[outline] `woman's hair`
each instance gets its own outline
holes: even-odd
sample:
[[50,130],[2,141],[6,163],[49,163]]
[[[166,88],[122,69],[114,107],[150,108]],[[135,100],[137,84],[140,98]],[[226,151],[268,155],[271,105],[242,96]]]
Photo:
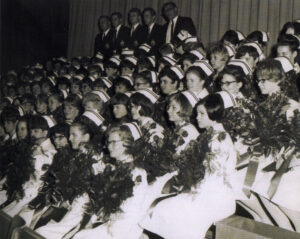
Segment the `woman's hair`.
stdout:
[[238,37],[238,34],[233,30],[229,30],[227,31],[226,31],[221,40],[222,42],[226,41],[232,43],[230,44],[236,45],[240,43],[240,41]]
[[235,78],[237,82],[242,82],[243,84],[244,85],[246,81],[246,77],[243,71],[239,66],[232,65],[228,65],[224,67],[224,68],[220,73],[218,77],[218,83],[220,84],[222,79],[225,74],[231,75]]
[[47,104],[48,102],[48,96],[44,94],[39,94],[37,97],[37,102],[39,102]]
[[[283,26],[279,34],[279,36],[286,34],[287,30],[290,28],[294,29],[296,35],[298,33],[299,35],[299,28],[296,29],[295,25],[296,26],[294,22],[286,22]],[[298,32],[295,31],[298,30]]]
[[179,77],[177,76],[175,72],[170,69],[170,67],[167,67],[163,68],[159,75],[159,77],[160,79],[166,76],[167,77],[171,79],[172,80],[172,84],[173,83],[177,82],[177,87],[179,87],[180,81]]
[[49,127],[47,122],[46,119],[41,116],[36,115],[32,115],[31,117],[30,115],[29,122],[29,128],[32,129],[38,129],[47,130],[48,132]]
[[127,149],[125,153],[129,153],[131,148],[132,148],[134,141],[134,139],[130,130],[126,125],[120,125],[122,126],[112,128],[109,130],[108,135],[109,135],[116,132],[118,133],[120,137],[123,142],[123,146]]
[[256,76],[261,75],[265,76],[263,78],[267,80],[272,80],[270,81],[278,82],[284,80],[286,76],[279,61],[272,59],[267,59],[263,61],[262,61],[257,64],[256,71]]
[[142,57],[138,59],[137,67],[138,66],[145,68],[149,70],[154,70],[154,68],[152,64],[149,59],[150,58],[144,57]]
[[141,106],[139,113],[141,116],[152,117],[153,115],[154,110],[154,106],[152,102],[146,97],[142,94],[138,92],[135,92],[130,98],[130,102],[135,105],[140,106]]
[[1,118],[2,122],[6,121],[10,121],[15,122],[19,119],[20,115],[18,109],[16,107],[12,106],[8,106],[4,108],[1,114]]
[[89,134],[90,136],[90,131],[86,123],[81,119],[79,120],[74,122],[70,127],[70,128],[73,127],[77,127],[83,135],[85,134]]
[[260,45],[265,46],[266,44],[267,43],[263,41],[263,33],[260,31],[254,31],[250,33],[246,38],[247,41],[252,42],[258,42]]
[[193,54],[189,52],[187,52],[183,54],[180,59],[181,64],[183,64],[183,61],[186,60],[191,61],[189,62],[194,63],[198,58]]
[[133,87],[128,80],[125,79],[121,77],[118,77],[115,82],[114,84],[115,88],[117,85],[124,85],[127,89],[129,91],[133,89]]
[[122,60],[122,61],[120,65],[120,68],[127,67],[132,70],[135,70],[136,69],[136,65],[130,61],[126,59]]
[[93,85],[93,81],[88,77],[86,77],[82,80],[81,85],[82,86],[83,84],[87,84],[91,89]]
[[151,72],[149,71],[143,71],[143,72],[135,74],[134,77],[134,79],[141,78],[149,84],[150,84],[151,87],[152,85],[152,79]]
[[111,98],[110,103],[112,105],[122,104],[125,105],[127,107],[129,103],[129,97],[125,94],[121,93],[117,93]]
[[202,48],[205,52],[205,48],[202,42],[196,41],[198,42],[194,42],[184,43],[183,46],[183,50],[184,52],[188,52],[194,50],[198,50],[196,49]]
[[57,80],[57,85],[67,85],[65,86],[70,87],[70,80],[68,78],[64,77],[59,77]]
[[209,118],[214,121],[221,122],[221,121],[223,118],[225,113],[224,108],[224,104],[221,96],[219,95],[221,94],[210,94],[203,99],[198,102],[195,108],[196,110],[199,105],[203,105],[205,108],[207,112]]
[[229,59],[229,55],[227,50],[225,46],[224,45],[219,43],[219,44],[214,45],[210,48],[208,56],[208,60],[209,58],[211,61],[211,56],[214,55],[218,54],[223,55],[226,61]]
[[257,49],[255,47],[246,45],[244,45],[240,46],[237,50],[236,55],[235,54],[236,59],[239,59],[244,56],[248,53],[249,55],[250,56],[254,58],[254,60],[258,59],[259,57],[259,55]]
[[56,92],[52,94],[47,98],[49,99],[51,97],[55,98],[58,102],[63,103],[64,102],[64,98],[61,91],[54,91]]
[[77,85],[81,86],[81,82],[82,83],[80,79],[76,77],[72,77],[71,80],[71,85]]
[[187,74],[192,73],[196,74],[200,79],[202,81],[206,81],[208,77],[204,71],[203,71],[201,67],[197,66],[192,66],[190,67],[189,67],[185,75],[187,76]]
[[177,102],[180,106],[181,110],[179,112],[179,116],[183,119],[188,122],[190,121],[190,117],[192,116],[193,112],[193,108],[192,106],[186,97],[186,96],[181,93],[179,93],[171,97],[170,98],[169,103],[173,100]]
[[76,108],[80,111],[82,110],[82,104],[81,100],[78,95],[74,94],[70,94],[65,100],[64,104],[69,104]]

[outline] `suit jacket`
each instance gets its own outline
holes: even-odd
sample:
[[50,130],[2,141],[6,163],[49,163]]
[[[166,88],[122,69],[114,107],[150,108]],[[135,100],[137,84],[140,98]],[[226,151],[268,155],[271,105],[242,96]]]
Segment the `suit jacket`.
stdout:
[[156,55],[158,55],[158,51],[160,47],[164,42],[164,38],[163,27],[160,25],[155,23],[150,33],[147,26],[145,27],[147,31],[146,43],[147,43],[152,47],[151,52],[152,53]]
[[101,32],[96,36],[95,41],[94,53],[101,52],[104,56],[105,59],[108,59],[113,54],[114,44],[113,46],[114,36],[114,30],[112,29],[110,29],[104,38],[102,38],[103,34],[103,32]]
[[[146,42],[147,32],[147,30],[143,25],[139,24],[133,32],[130,37],[129,46],[129,48],[133,48],[132,49],[136,48],[140,45]],[[130,28],[130,32],[131,34],[131,30]]]
[[[172,44],[173,43],[177,41],[180,41],[177,36],[178,34],[181,30],[185,30],[189,32],[191,35],[196,36],[196,30],[194,25],[192,19],[188,17],[184,17],[178,16],[178,17],[174,30],[173,37],[171,40]],[[167,33],[169,22],[168,22],[163,26],[164,28],[164,42],[166,42]]]
[[123,25],[121,25],[118,34],[116,38],[116,30],[114,30],[114,51],[119,54],[121,53],[122,49],[128,47],[130,39],[130,28],[127,27]]

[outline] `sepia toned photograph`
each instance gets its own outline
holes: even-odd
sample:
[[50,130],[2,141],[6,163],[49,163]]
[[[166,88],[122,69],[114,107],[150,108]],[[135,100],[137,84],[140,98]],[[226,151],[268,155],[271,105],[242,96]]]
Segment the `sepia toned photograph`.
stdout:
[[0,239],[300,239],[300,0],[17,0],[0,0],[0,211]]

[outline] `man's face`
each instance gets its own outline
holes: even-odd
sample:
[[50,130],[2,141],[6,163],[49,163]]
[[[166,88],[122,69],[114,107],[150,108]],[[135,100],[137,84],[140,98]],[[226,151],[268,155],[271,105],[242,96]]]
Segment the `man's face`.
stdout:
[[116,27],[121,24],[121,20],[117,15],[113,15],[111,18],[113,28],[114,27]]
[[152,16],[151,12],[149,11],[145,11],[143,15],[143,19],[146,26],[147,24],[148,26],[152,24],[155,20],[155,16]]
[[177,8],[172,6],[170,3],[169,5],[167,5],[165,6],[163,11],[165,16],[166,16],[168,20],[172,20],[173,18],[177,16]]
[[106,31],[110,26],[110,24],[108,20],[109,19],[103,18],[102,17],[99,21],[99,26],[102,31]]
[[136,12],[132,12],[130,13],[129,14],[129,22],[132,26],[133,25],[137,23],[139,23],[140,18],[139,17],[138,13]]

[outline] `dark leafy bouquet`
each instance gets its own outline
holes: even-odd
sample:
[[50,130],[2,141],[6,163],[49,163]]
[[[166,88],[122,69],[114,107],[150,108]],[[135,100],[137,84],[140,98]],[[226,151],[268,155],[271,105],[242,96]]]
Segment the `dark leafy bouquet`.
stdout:
[[88,213],[90,214],[94,213],[104,222],[108,220],[111,214],[116,213],[121,211],[121,205],[125,200],[131,196],[133,192],[133,188],[135,184],[132,179],[131,170],[132,172],[132,165],[127,163],[122,163],[111,160],[104,159],[107,163],[105,168],[103,172],[94,176],[93,180],[91,183],[89,195],[90,195],[90,203],[88,209]]
[[147,173],[147,179],[149,183],[153,182],[156,177],[162,176],[168,173],[175,171],[177,168],[174,163],[174,159],[173,154],[174,156],[176,146],[174,144],[174,137],[171,131],[165,131],[163,140],[162,138],[154,137],[152,142],[150,144],[150,139],[151,135],[147,132],[142,132],[144,133],[142,137],[135,145],[131,150],[134,157],[134,162],[135,166],[144,169]]
[[92,182],[94,176],[93,173],[93,169],[92,165],[97,161],[94,159],[95,153],[93,147],[86,147],[85,152],[79,151],[75,152],[68,148],[61,150],[55,155],[54,160],[47,173],[43,178],[44,182],[44,187],[42,190],[46,195],[47,202],[51,204],[55,204],[61,202],[65,202],[67,201],[71,204],[75,198],[89,192],[90,185]]
[[291,146],[295,146],[295,151],[299,153],[300,151],[300,114],[299,110],[298,110],[294,112],[294,116],[291,122],[290,123],[290,134]]
[[32,144],[27,141],[21,141],[11,145],[5,149],[5,154],[3,151],[1,154],[1,161],[6,161],[6,171],[2,170],[2,177],[6,176],[6,180],[4,188],[7,192],[8,200],[9,201],[17,200],[23,198],[24,194],[23,186],[25,182],[27,182],[32,175],[34,178],[34,159],[32,156]]
[[249,109],[253,116],[254,127],[251,126],[251,129],[247,133],[243,135],[245,139],[244,142],[252,147],[255,141],[256,146],[256,150],[262,152],[266,157],[271,154],[275,156],[283,147],[288,148],[291,142],[290,139],[289,127],[290,129],[289,123],[286,118],[285,112],[285,108],[289,105],[288,99],[285,95],[279,94],[274,94],[269,96],[266,100],[255,105],[244,101],[245,108]]
[[200,182],[204,178],[205,174],[205,167],[203,163],[206,158],[206,154],[209,152],[209,148],[208,143],[211,137],[211,135],[207,132],[201,134],[197,139],[190,142],[189,145],[185,150],[181,151],[180,155],[175,155],[174,158],[175,164],[178,169],[178,175],[174,177],[175,181],[175,186],[178,190],[183,191],[187,191],[191,190],[192,186],[193,186]]
[[255,130],[255,125],[253,121],[253,117],[251,113],[249,111],[245,111],[243,108],[239,107],[234,107],[226,109],[225,113],[225,117],[223,118],[222,123],[225,129],[230,135],[233,141],[237,141],[238,137],[245,138],[247,138],[250,133],[250,131]]

